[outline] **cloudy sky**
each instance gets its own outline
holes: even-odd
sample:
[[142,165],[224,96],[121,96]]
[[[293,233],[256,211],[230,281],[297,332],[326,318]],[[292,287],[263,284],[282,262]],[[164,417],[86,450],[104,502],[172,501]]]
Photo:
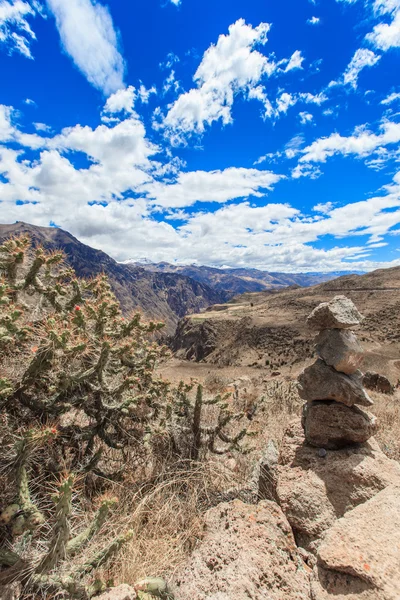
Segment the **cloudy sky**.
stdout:
[[90,246],[102,249],[118,260],[140,259],[225,266],[245,266],[280,271],[368,270],[400,263],[400,0],[107,0],[0,0],[0,221],[8,224],[20,220],[40,225],[62,227]]

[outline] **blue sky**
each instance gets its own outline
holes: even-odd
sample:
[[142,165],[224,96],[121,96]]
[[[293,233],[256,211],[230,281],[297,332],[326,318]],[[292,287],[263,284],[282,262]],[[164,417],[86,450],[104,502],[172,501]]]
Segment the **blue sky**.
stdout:
[[367,270],[400,264],[400,0],[108,0],[0,0],[0,222],[26,221],[39,225],[61,226],[89,245],[102,249],[118,260],[139,259],[287,271]]

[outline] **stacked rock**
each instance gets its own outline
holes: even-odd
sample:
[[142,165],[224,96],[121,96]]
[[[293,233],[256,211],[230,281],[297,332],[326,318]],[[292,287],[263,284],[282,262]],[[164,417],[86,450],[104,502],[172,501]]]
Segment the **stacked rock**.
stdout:
[[316,339],[316,349],[318,358],[314,364],[304,370],[298,378],[299,396],[308,402],[304,407],[302,420],[306,441],[311,445],[321,448],[334,450],[353,444],[366,442],[377,430],[376,418],[361,407],[369,407],[374,403],[363,388],[363,375],[359,369],[363,358],[363,351],[354,333],[351,328],[358,326],[364,317],[360,314],[352,301],[344,296],[336,296],[333,300],[321,304],[314,309],[307,320],[308,326],[321,331]]

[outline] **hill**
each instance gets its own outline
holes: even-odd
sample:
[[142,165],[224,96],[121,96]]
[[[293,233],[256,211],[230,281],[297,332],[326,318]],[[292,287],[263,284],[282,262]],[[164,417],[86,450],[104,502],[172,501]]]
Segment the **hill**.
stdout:
[[138,266],[120,264],[103,252],[92,248],[82,243],[69,233],[61,229],[52,227],[41,227],[20,222],[10,225],[0,225],[0,242],[10,236],[25,233],[29,234],[35,245],[41,244],[47,249],[61,249],[65,252],[68,262],[80,277],[90,277],[104,271],[109,277],[113,290],[121,303],[124,312],[141,309],[147,317],[159,319],[166,322],[166,331],[170,334],[174,331],[179,318],[190,313],[197,312],[211,304],[223,302],[227,299],[225,294],[191,278],[177,273],[161,273],[148,271]]
[[343,294],[351,298],[365,317],[358,334],[366,350],[365,369],[374,368],[396,380],[400,375],[400,363],[398,359],[400,351],[400,266],[389,269],[382,269],[363,275],[348,275],[312,287],[248,294],[235,297],[227,304],[210,307],[207,311],[184,318],[178,325],[177,331],[171,343],[177,357],[221,366],[262,367],[270,373],[275,372],[290,373],[313,355],[313,333],[306,327],[306,317],[314,307],[338,294]]
[[187,276],[226,294],[228,299],[238,294],[249,292],[258,292],[276,289],[280,289],[290,286],[297,286],[308,287],[337,277],[343,273],[293,273],[271,272],[247,268],[218,268],[194,265],[175,265],[165,262],[158,263],[144,262],[136,263],[128,260],[125,264],[139,266],[151,272],[173,273]]

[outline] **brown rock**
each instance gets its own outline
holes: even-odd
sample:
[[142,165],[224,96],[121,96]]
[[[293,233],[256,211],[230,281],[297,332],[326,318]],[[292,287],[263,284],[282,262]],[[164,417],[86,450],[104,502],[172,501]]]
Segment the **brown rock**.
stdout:
[[327,569],[344,573],[357,577],[383,592],[387,598],[399,599],[400,590],[400,488],[395,486],[389,486],[367,502],[355,508],[340,519],[328,530],[318,551],[318,561],[321,566]]
[[350,375],[354,374],[360,367],[363,359],[363,350],[357,340],[355,334],[351,331],[336,329],[327,329],[320,332],[316,341],[316,350],[319,357],[328,365],[332,367],[337,371]]
[[353,302],[344,295],[336,296],[329,302],[323,302],[314,309],[307,319],[307,324],[314,329],[346,329],[354,327],[360,324],[364,317],[359,312]]
[[311,600],[394,600],[375,589],[368,583],[350,575],[327,570],[320,567],[316,567],[311,578]]
[[313,549],[322,535],[336,520],[355,507],[365,502],[389,485],[394,484],[400,485],[400,464],[386,457],[373,437],[366,444],[328,452],[324,458],[320,457],[316,449],[306,444],[303,431],[299,423],[295,422],[288,429],[282,442],[278,470],[277,494],[283,511],[294,530],[298,544],[308,549]]
[[137,598],[136,592],[134,588],[126,584],[122,584],[118,586],[113,588],[112,588],[98,596],[95,597],[95,600],[133,600]]
[[309,600],[309,579],[310,569],[304,563],[299,556],[290,526],[280,508],[272,501],[262,501],[257,505],[247,505],[235,499],[234,502],[221,504],[209,510],[206,516],[206,528],[204,537],[184,568],[176,576],[173,591],[176,600],[262,600]]
[[335,450],[342,448],[350,444],[366,442],[370,437],[376,433],[377,427],[377,421],[375,416],[363,410],[356,406],[350,407],[335,401],[316,401],[308,403],[304,406],[302,424],[304,429],[307,442],[313,446],[326,449]]
[[382,393],[389,394],[394,394],[394,387],[388,379],[384,376],[380,374],[375,372],[367,371],[363,377],[363,385],[369,389],[377,391]]
[[372,406],[373,402],[364,389],[362,385],[362,374],[358,371],[352,375],[347,375],[336,371],[319,358],[314,364],[304,369],[298,378],[298,391],[301,398],[308,401],[319,400],[335,400],[349,406],[356,404],[363,406]]

